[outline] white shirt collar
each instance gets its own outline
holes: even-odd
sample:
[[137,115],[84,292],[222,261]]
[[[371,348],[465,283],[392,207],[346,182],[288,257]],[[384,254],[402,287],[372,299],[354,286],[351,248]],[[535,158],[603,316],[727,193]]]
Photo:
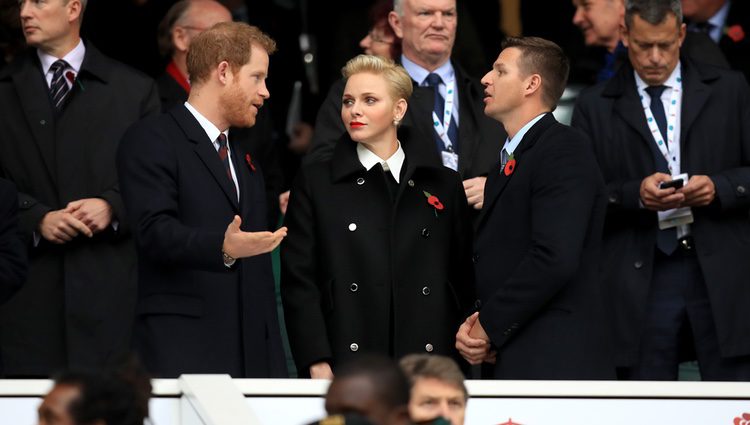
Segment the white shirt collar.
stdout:
[[[406,56],[402,55],[401,60],[402,65],[413,80],[422,86],[426,85],[425,79],[431,72],[410,60]],[[443,84],[444,84],[455,79],[455,71],[450,60],[449,60],[432,72],[437,74],[441,77]]]
[[40,60],[42,69],[46,75],[49,71],[53,63],[59,59],[64,59],[77,75],[81,68],[85,54],[85,46],[80,38],[78,44],[62,58],[58,58],[54,56],[41,51],[42,50],[37,49],[37,54]]
[[[667,80],[662,84],[670,89],[677,87],[681,87],[682,83],[681,79],[677,79],[679,74],[680,76],[681,62],[678,62],[674,69]],[[646,88],[650,86],[634,71],[635,79],[637,88],[639,94],[646,93],[647,95]],[[665,89],[665,94],[667,91]]]
[[[195,118],[203,129],[207,135],[210,141],[215,145],[220,133],[224,133],[228,138],[228,130],[223,132],[218,129],[213,123],[204,116],[191,105],[186,101],[184,104],[188,110]],[[229,147],[228,143],[226,147]]]
[[546,114],[546,112],[537,116],[526,124],[515,134],[513,138],[509,140],[507,138],[503,148],[507,151],[509,155],[513,153],[517,147],[518,147],[526,133]]
[[405,154],[399,142],[397,140],[398,148],[394,154],[385,161],[366,148],[363,144],[358,144],[356,149],[358,158],[360,162],[368,171],[377,164],[383,164],[383,168],[386,170],[390,170],[396,182],[399,183],[400,175],[405,158]]

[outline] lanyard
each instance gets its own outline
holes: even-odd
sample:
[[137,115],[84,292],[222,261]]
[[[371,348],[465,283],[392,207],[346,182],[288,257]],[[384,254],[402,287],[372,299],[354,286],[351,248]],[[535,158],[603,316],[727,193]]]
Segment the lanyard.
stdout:
[[[453,144],[450,140],[447,133],[452,116],[453,105],[455,93],[455,80],[446,83],[446,95],[442,120],[437,115],[434,110],[432,114],[433,123],[435,130],[445,145],[445,150],[449,152],[453,152]],[[435,94],[439,96],[439,92]]]
[[[677,119],[676,115],[677,109],[677,104],[681,95],[681,83],[679,86],[671,87],[671,96],[665,111],[667,122],[667,141],[662,140],[662,136],[650,107],[650,102],[645,95],[640,95],[649,129],[659,150],[667,162],[670,174],[674,176],[680,173],[681,162],[680,147],[679,141],[675,141],[674,137]],[[679,83],[682,81],[680,72],[675,80]]]

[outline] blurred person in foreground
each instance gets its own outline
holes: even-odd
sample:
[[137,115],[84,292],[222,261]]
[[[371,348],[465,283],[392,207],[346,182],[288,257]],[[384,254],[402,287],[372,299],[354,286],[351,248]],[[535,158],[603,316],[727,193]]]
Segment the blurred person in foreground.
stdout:
[[409,413],[413,422],[421,423],[442,418],[449,421],[450,425],[463,425],[469,396],[464,383],[464,375],[456,362],[451,358],[439,355],[419,354],[410,354],[402,358],[398,363],[409,380],[411,385],[409,407]]

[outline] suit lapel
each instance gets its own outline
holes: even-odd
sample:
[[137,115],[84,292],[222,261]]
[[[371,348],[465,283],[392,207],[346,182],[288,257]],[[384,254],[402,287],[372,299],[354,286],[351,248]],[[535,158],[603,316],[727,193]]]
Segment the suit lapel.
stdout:
[[238,213],[239,207],[236,192],[216,151],[203,129],[197,121],[187,109],[183,105],[170,111],[170,112],[183,130],[189,141],[194,144],[194,151],[204,165],[212,175],[216,183],[222,190],[231,204]]
[[617,77],[618,81],[613,81],[616,90],[612,90],[613,86],[610,83],[605,91],[606,96],[609,92],[616,91],[614,94],[618,96],[614,102],[614,110],[625,122],[641,135],[641,141],[648,144],[653,143],[653,137],[646,123],[646,118],[641,101],[638,94],[632,68],[628,66],[622,68],[627,71],[619,73]]
[[19,71],[12,75],[13,84],[18,94],[19,99],[34,140],[40,150],[43,161],[51,176],[56,176],[55,160],[56,156],[55,139],[55,121],[54,112],[49,97],[49,91],[34,51],[30,50]]
[[460,123],[458,128],[459,150],[459,157],[458,172],[463,176],[472,166],[472,161],[479,146],[478,127],[478,123],[474,120],[484,114],[483,103],[475,101],[478,95],[475,91],[475,87],[471,79],[467,77],[461,69],[454,64],[454,68],[457,82],[456,86],[460,100],[459,105],[459,111]]
[[700,76],[693,66],[690,66],[689,62],[683,60],[683,91],[681,116],[680,147],[683,148],[691,127],[699,115],[710,95],[710,90],[707,84],[702,81]]
[[545,132],[548,128],[557,122],[551,113],[546,113],[544,117],[534,124],[524,136],[517,148],[514,152],[513,156],[517,163],[516,168],[512,174],[506,176],[504,170],[500,166],[499,157],[497,163],[489,175],[485,185],[484,204],[479,216],[477,228],[480,228],[489,212],[500,197],[506,187],[513,177],[518,172],[518,168],[524,166],[523,159],[525,155],[535,144]]

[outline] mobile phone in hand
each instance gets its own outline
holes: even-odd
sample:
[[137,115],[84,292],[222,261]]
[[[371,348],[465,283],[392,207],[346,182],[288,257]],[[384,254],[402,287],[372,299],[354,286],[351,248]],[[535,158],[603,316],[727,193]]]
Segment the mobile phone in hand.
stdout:
[[679,189],[683,187],[684,185],[684,180],[680,178],[679,179],[675,179],[670,181],[665,182],[661,182],[659,185],[659,189],[665,189],[672,188]]

